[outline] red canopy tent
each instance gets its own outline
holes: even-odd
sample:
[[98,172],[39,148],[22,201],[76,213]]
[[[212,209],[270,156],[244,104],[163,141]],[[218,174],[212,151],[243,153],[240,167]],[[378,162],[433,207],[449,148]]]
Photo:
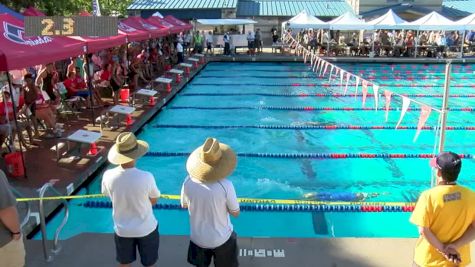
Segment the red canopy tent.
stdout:
[[23,15],[26,16],[46,16],[46,14],[45,14],[39,10],[32,6],[31,6],[27,8],[23,11]]
[[[127,43],[127,36],[123,31],[118,30],[118,35],[114,36],[103,37],[81,36],[73,36],[69,38],[81,41],[86,43],[87,52],[92,53],[115,46],[119,46]],[[86,11],[79,12],[79,16],[93,16]],[[29,15],[32,16],[38,16],[36,15]]]
[[170,33],[180,33],[182,30],[180,28],[173,24],[163,18],[155,17],[157,16],[153,16],[149,18],[148,19],[152,21],[156,24],[160,25],[169,29]]
[[152,24],[145,20],[140,17],[130,17],[122,21],[123,22],[133,27],[134,28],[149,32],[152,38],[155,38],[165,36],[168,34],[168,30],[163,28],[164,27],[160,28],[159,26]]
[[[100,37],[84,36],[72,37],[72,38],[86,42],[87,46],[87,52],[92,53],[105,49],[113,47],[122,45],[127,43],[127,34],[120,30],[118,30],[118,34],[115,36]],[[79,12],[79,16],[93,16],[86,11]]]
[[23,21],[19,20],[12,16],[7,14],[0,14],[0,22],[3,26],[0,30],[0,71],[5,71],[22,68],[55,61],[82,54],[84,53],[85,43],[81,41],[70,38],[62,37],[54,37],[42,36],[26,37],[25,34]]
[[163,21],[158,17],[153,16],[146,19],[147,22],[154,25],[167,32],[167,34],[174,33],[176,29],[173,29],[173,25],[167,23],[163,23]]
[[184,31],[191,30],[193,27],[193,25],[184,22],[170,15],[168,15],[164,17],[165,22],[166,21],[169,22],[174,25],[180,29],[180,31]]
[[135,27],[130,24],[129,21],[121,20],[123,21],[119,21],[118,26],[119,30],[127,34],[127,38],[129,42],[134,41],[139,41],[146,40],[151,38],[151,34],[147,31],[142,30]]

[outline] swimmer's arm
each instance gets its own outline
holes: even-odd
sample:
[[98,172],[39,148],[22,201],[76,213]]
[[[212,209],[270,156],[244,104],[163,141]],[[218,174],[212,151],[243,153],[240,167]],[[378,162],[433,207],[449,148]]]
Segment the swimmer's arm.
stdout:
[[428,242],[440,252],[446,251],[444,249],[444,245],[434,234],[428,227],[423,227],[419,226],[419,231],[420,235],[424,237]]

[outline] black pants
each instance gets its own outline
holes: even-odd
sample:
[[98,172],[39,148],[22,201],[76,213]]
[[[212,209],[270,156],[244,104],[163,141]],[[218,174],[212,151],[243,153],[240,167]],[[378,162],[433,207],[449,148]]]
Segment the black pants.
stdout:
[[229,55],[230,53],[230,46],[229,42],[225,42],[224,49],[224,53],[225,55]]
[[225,243],[220,246],[213,249],[202,248],[190,241],[188,252],[188,256],[187,261],[191,264],[198,267],[208,267],[211,263],[212,258],[214,258],[214,263],[215,267],[239,267],[238,258],[237,236],[234,231],[230,237]]
[[183,52],[177,52],[178,63],[180,63],[184,62]]

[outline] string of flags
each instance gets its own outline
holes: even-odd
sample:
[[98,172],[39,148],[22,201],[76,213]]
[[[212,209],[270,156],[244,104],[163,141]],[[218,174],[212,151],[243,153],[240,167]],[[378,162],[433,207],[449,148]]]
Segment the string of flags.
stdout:
[[[366,100],[369,88],[371,86],[374,97],[375,110],[378,110],[380,93],[381,89],[379,85],[371,81],[365,79],[360,76],[343,69],[332,63],[320,57],[312,51],[310,51],[291,36],[291,34],[286,34],[284,38],[284,42],[288,43],[291,47],[295,47],[295,52],[297,56],[302,56],[305,64],[309,61],[311,70],[319,75],[319,77],[324,78],[329,70],[328,78],[329,85],[335,80],[338,82],[339,77],[339,88],[343,90],[343,95],[347,94],[350,81],[354,81],[355,85],[355,90],[354,94],[356,98],[360,86],[361,84],[362,98],[362,106],[366,106]],[[420,114],[416,133],[413,139],[414,143],[417,139],[421,131],[433,110],[440,113],[442,111],[429,105],[408,97],[386,89],[383,92],[385,100],[385,119],[387,123],[389,110],[392,98],[394,95],[402,98],[402,104],[400,117],[395,128],[398,129],[411,103],[416,104],[420,106]]]

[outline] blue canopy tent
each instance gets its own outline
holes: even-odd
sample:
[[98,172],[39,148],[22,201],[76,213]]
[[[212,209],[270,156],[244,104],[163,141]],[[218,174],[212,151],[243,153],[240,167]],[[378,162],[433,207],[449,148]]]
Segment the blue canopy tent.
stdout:
[[18,19],[23,20],[24,18],[24,16],[22,14],[18,13],[11,9],[0,3],[0,13],[6,13],[13,16]]

